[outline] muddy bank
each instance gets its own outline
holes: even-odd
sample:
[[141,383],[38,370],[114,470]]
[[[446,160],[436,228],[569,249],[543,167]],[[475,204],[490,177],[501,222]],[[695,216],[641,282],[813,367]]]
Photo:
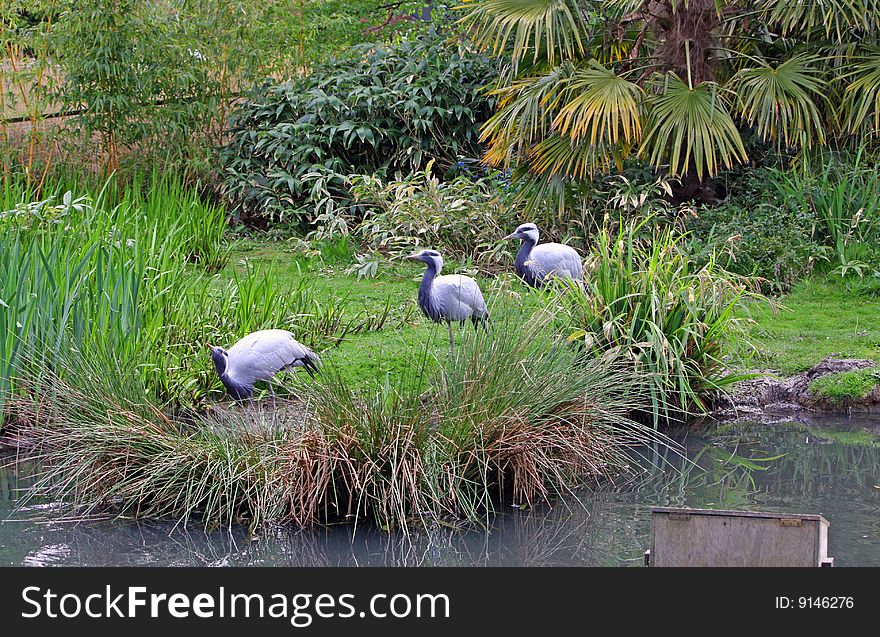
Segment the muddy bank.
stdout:
[[760,370],[751,371],[759,376],[738,383],[724,396],[718,398],[713,406],[711,415],[715,418],[777,416],[792,415],[804,412],[838,414],[859,413],[863,414],[880,413],[880,386],[875,386],[866,395],[839,398],[815,395],[810,389],[810,384],[815,380],[826,375],[872,368],[876,366],[874,361],[863,359],[844,359],[829,357],[807,371],[788,377],[781,377],[770,371]]

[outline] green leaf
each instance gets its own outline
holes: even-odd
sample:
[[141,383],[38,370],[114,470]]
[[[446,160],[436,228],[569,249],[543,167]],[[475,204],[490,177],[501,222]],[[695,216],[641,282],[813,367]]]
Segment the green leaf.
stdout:
[[543,58],[552,65],[559,60],[572,60],[584,53],[582,34],[586,28],[580,5],[573,0],[476,0],[463,3],[459,8],[468,14],[460,21],[465,25],[476,30],[475,42],[482,47],[490,48],[495,55],[510,50],[514,63],[524,59],[530,54],[534,63]]
[[845,128],[851,132],[866,132],[871,135],[877,135],[880,131],[880,50],[875,49],[865,54],[863,58],[854,62],[848,71],[841,76],[842,80],[847,83],[842,108]]
[[701,179],[704,174],[715,175],[722,167],[731,168],[735,162],[747,161],[747,155],[738,130],[727,109],[727,105],[716,84],[711,82],[703,82],[691,88],[673,73],[663,76],[664,82],[656,81],[655,86],[656,93],[649,96],[651,124],[639,152],[650,156],[651,163],[657,167],[667,164],[672,175],[681,176],[693,168]]
[[816,65],[819,59],[806,55],[796,55],[775,66],[763,60],[758,60],[758,66],[741,69],[731,80],[731,87],[737,95],[739,109],[746,121],[755,126],[759,135],[765,139],[783,142],[786,147],[792,147],[803,138],[808,148],[815,142],[822,144],[825,138],[822,119],[816,101],[826,101],[823,92],[828,88],[821,76],[821,71]]
[[764,0],[758,6],[759,15],[773,27],[779,28],[783,34],[803,34],[817,29],[828,37],[833,35],[839,41],[847,39],[851,30],[876,31],[880,22],[880,8],[875,0]]
[[639,106],[643,93],[640,87],[618,75],[592,59],[588,68],[575,70],[571,75],[561,81],[564,105],[552,123],[560,132],[578,140],[588,136],[590,145],[623,143],[630,146],[638,141],[642,131],[640,110]]

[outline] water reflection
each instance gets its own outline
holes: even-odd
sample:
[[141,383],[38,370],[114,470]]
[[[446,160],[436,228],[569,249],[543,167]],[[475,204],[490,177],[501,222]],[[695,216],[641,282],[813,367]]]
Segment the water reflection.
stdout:
[[535,509],[503,511],[494,521],[491,531],[454,529],[439,525],[406,536],[385,533],[367,525],[323,527],[309,530],[269,529],[257,538],[249,538],[243,529],[208,531],[149,521],[58,521],[60,513],[42,503],[16,509],[17,488],[26,483],[27,466],[0,471],[0,565],[156,565],[235,566],[258,565],[313,566],[447,566],[516,565],[539,566],[639,566],[650,536],[650,506],[688,506],[823,514],[830,522],[829,553],[838,565],[880,566],[880,448],[842,443],[805,428],[779,424],[736,423],[678,437],[686,451],[686,458],[658,450],[645,450],[641,470],[630,479]]

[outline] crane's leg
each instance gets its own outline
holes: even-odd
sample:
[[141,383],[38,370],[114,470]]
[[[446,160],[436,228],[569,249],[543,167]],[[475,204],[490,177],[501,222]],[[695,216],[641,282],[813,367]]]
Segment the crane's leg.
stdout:
[[273,410],[276,409],[276,397],[273,386],[271,380],[269,380],[268,383],[269,390],[272,400],[272,406]]
[[449,333],[450,355],[454,357],[454,340],[452,328],[451,321],[447,321],[447,324]]

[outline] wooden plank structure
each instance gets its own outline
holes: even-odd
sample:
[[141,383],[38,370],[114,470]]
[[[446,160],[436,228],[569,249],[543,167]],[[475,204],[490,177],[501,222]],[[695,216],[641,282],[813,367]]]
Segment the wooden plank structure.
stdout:
[[823,516],[816,514],[802,514],[716,510],[684,508],[651,507],[652,520],[650,548],[645,554],[645,563],[652,566],[785,567],[804,567],[833,566],[833,559],[827,556],[828,529],[829,523]]

